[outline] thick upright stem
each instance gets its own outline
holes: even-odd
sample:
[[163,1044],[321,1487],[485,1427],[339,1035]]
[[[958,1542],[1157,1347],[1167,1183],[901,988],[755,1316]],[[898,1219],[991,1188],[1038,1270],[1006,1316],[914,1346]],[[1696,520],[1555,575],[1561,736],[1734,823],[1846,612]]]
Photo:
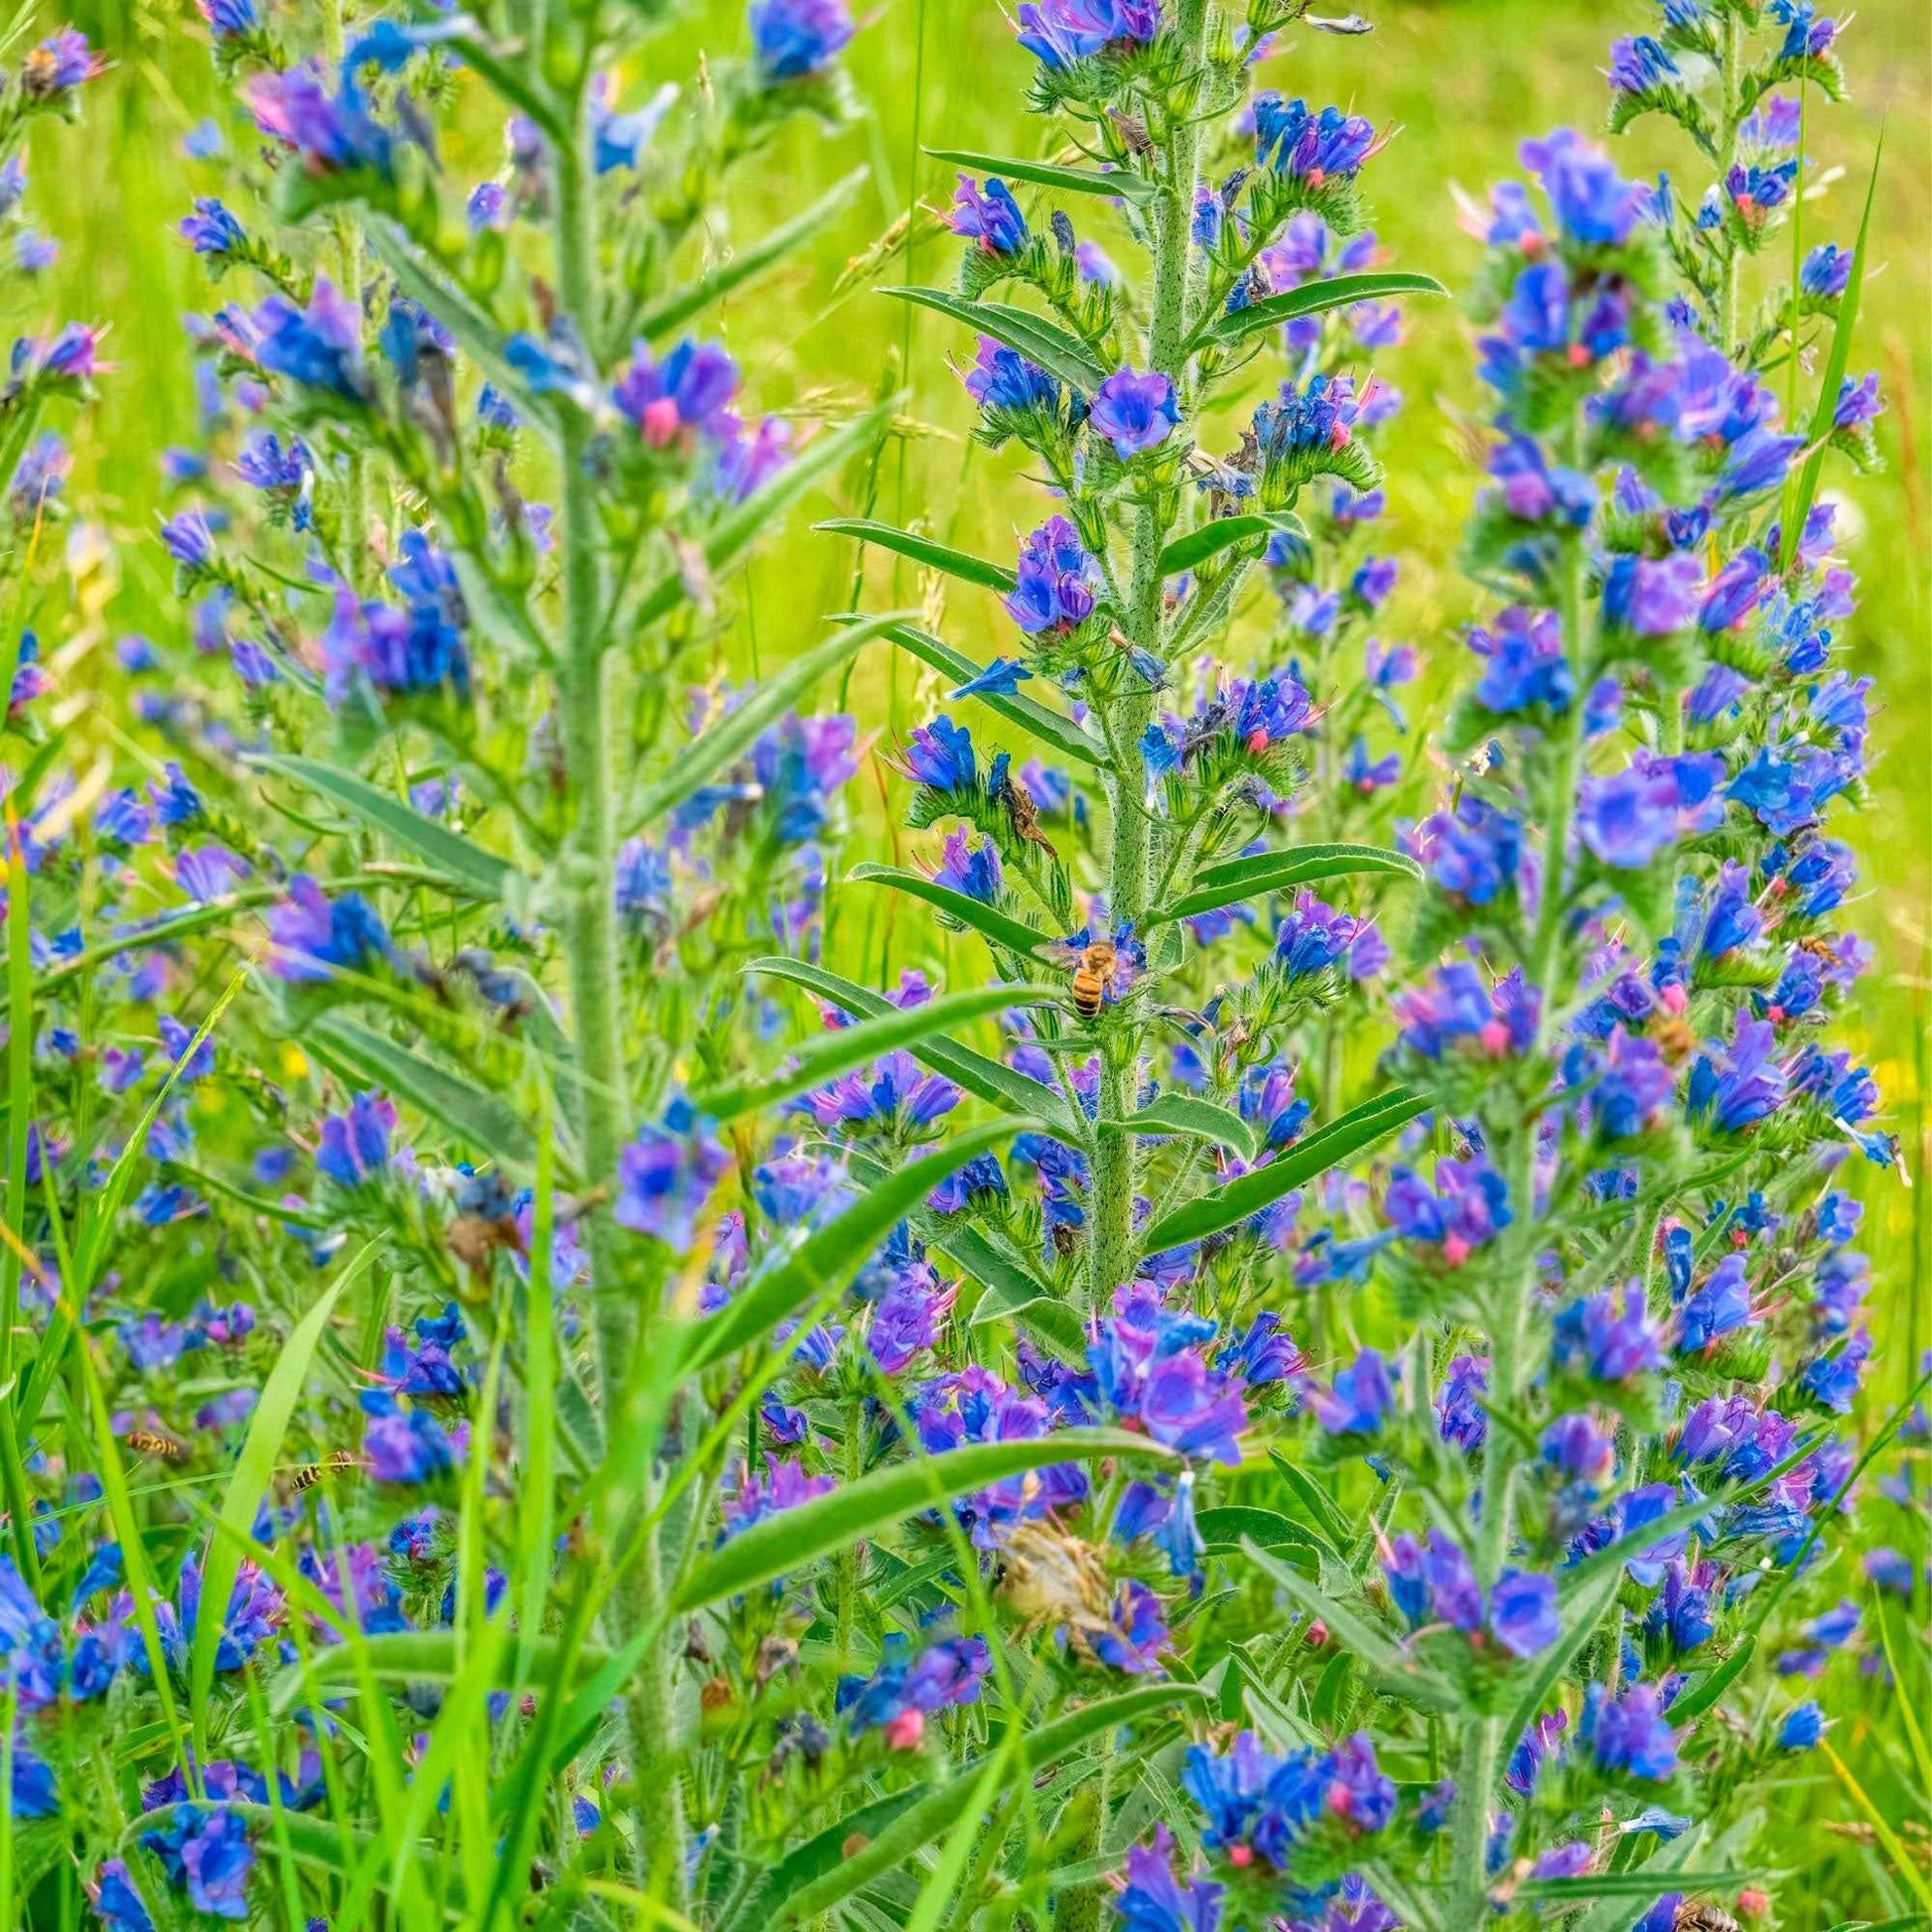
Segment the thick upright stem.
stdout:
[[[1139,1104],[1141,1045],[1138,1032],[1111,1044],[1103,1059],[1092,1196],[1089,1293],[1097,1307],[1130,1276],[1133,1264],[1133,1213],[1138,1179],[1134,1136],[1122,1126]],[[1194,121],[1184,118],[1168,139],[1168,174],[1153,209],[1152,309],[1148,344],[1149,368],[1167,374],[1183,402],[1187,389],[1184,344],[1190,290],[1197,280],[1190,259],[1190,222],[1199,170],[1199,133]],[[1146,809],[1147,773],[1140,746],[1154,712],[1154,692],[1138,687],[1112,701],[1111,738],[1118,754],[1110,790],[1109,913],[1114,922],[1138,927],[1148,908],[1151,880],[1150,819]],[[1135,512],[1127,632],[1136,648],[1163,656],[1164,580],[1159,562],[1172,518],[1163,505],[1149,501]],[[1184,0],[1177,23],[1189,65],[1198,62],[1205,44],[1206,0]]]
[[[566,938],[578,1071],[574,1089],[585,1173],[593,1187],[613,1183],[629,1111],[615,887],[616,833],[610,655],[602,645],[605,593],[604,543],[589,456],[589,424],[568,411],[561,438],[564,635],[560,658],[561,709],[571,819],[563,856]],[[667,1640],[652,1644],[626,1696],[640,1869],[649,1893],[680,1907],[684,1888],[683,1820],[673,1741],[670,1655]],[[589,345],[598,341],[598,220],[586,91],[580,82],[573,94],[573,150],[558,156],[554,258],[560,306]],[[630,1300],[616,1249],[609,1205],[599,1205],[588,1217],[600,1385],[608,1416],[625,1382],[640,1337],[647,1341],[658,1311]],[[662,1615],[661,1559],[654,1526],[617,1592],[626,1634],[657,1625]],[[651,1471],[638,1471],[642,1508],[650,1515]]]
[[[1491,1343],[1487,1397],[1489,1407],[1514,1414],[1521,1397],[1539,1248],[1534,1196],[1538,1115],[1527,1095],[1505,1150],[1505,1173],[1516,1238],[1500,1259],[1489,1322]],[[1530,1063],[1540,1063],[1558,1017],[1556,974],[1564,931],[1566,856],[1583,762],[1585,707],[1574,700],[1559,727],[1543,818],[1546,834],[1541,902],[1525,968],[1542,1001]],[[1490,1801],[1505,1745],[1499,1718],[1471,1723],[1464,1734],[1457,1772],[1458,1812],[1450,1872],[1457,1924],[1478,1925],[1487,1917],[1485,1864]],[[1475,1572],[1485,1591],[1492,1587],[1511,1550],[1515,1477],[1521,1452],[1516,1434],[1492,1424],[1486,1437]],[[1592,652],[1586,537],[1579,531],[1564,537],[1560,610],[1566,650],[1582,689]]]

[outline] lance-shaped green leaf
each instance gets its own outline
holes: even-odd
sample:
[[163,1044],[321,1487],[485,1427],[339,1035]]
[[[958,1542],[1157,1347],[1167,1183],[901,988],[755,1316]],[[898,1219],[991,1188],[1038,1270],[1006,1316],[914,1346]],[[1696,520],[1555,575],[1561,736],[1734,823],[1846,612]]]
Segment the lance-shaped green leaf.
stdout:
[[1056,941],[1054,937],[1010,914],[917,873],[884,865],[862,864],[850,876],[852,883],[883,884],[927,903],[999,945],[1016,952],[1036,957]]
[[[704,565],[714,575],[723,571],[768,526],[811,487],[883,434],[901,400],[897,397],[834,431],[817,437],[790,459],[774,478],[718,520],[702,543]],[[622,614],[621,627],[638,631],[663,620],[689,599],[692,590],[686,573],[678,569],[661,578]]]
[[972,171],[1054,190],[1126,201],[1138,206],[1151,201],[1158,192],[1156,185],[1128,172],[1105,172],[1035,160],[1022,160],[957,149],[925,149],[931,158]]
[[889,551],[971,584],[1002,593],[1012,592],[1018,580],[1013,569],[887,523],[861,518],[832,518],[813,525],[818,532],[855,537],[862,542]]
[[1453,1686],[1410,1660],[1389,1637],[1355,1609],[1335,1599],[1278,1558],[1249,1539],[1243,1545],[1248,1557],[1302,1608],[1324,1622],[1331,1635],[1338,1638],[1363,1666],[1374,1672],[1389,1690],[1426,1709],[1449,1712],[1460,1709],[1460,1700]]
[[784,1068],[763,1077],[749,1077],[691,1094],[691,1102],[700,1112],[722,1122],[776,1105],[849,1069],[947,1029],[1021,1006],[1058,1000],[1060,989],[1002,984],[937,997],[913,1008],[894,1009],[884,1016],[826,1032],[799,1048]]
[[1267,1166],[1225,1181],[1206,1194],[1183,1205],[1145,1232],[1141,1244],[1143,1254],[1157,1254],[1203,1239],[1249,1219],[1293,1189],[1303,1185],[1429,1110],[1430,1100],[1405,1088],[1393,1088],[1287,1148]]
[[879,291],[939,312],[1003,344],[1083,395],[1092,395],[1108,376],[1075,336],[1030,312],[999,303],[978,302],[933,288],[889,287]]
[[[974,700],[1065,757],[1093,767],[1112,768],[1108,753],[1071,718],[1020,693],[1006,694],[975,692]],[[886,638],[962,686],[977,680],[988,668],[915,626],[898,622],[885,632]]]
[[1227,1505],[1200,1510],[1195,1523],[1207,1551],[1225,1553],[1239,1549],[1245,1540],[1265,1549],[1300,1549],[1319,1554],[1328,1546],[1307,1527],[1276,1511],[1254,1505]]
[[[1747,1667],[1755,1651],[1757,1640],[1754,1635],[1746,1635],[1733,1649],[1730,1654],[1713,1669],[1700,1676],[1671,1701],[1670,1716],[1674,1725],[1688,1724],[1713,1707]],[[1620,1585],[1620,1576],[1612,1579],[1613,1585]]]
[[1193,1095],[1175,1092],[1160,1095],[1126,1122],[1130,1130],[1139,1135],[1183,1135],[1212,1142],[1235,1151],[1245,1163],[1254,1160],[1257,1150],[1253,1128],[1237,1112]]
[[1505,1748],[1511,1748],[1548,1706],[1566,1670],[1593,1634],[1616,1599],[1622,1577],[1614,1570],[1601,1577],[1563,1605],[1558,1641],[1533,1661],[1524,1671],[1517,1703],[1506,1722],[1503,1734]]
[[[972,1094],[1018,1114],[1037,1118],[1054,1137],[1078,1144],[1083,1140],[1083,1129],[1059,1095],[1046,1086],[945,1036],[926,1036],[907,1046],[915,1058]],[[881,995],[813,964],[780,956],[771,956],[753,962],[749,970],[784,980],[861,1018],[876,1018],[897,1009]]]
[[1354,1539],[1354,1533],[1347,1519],[1323,1486],[1310,1473],[1291,1461],[1278,1449],[1270,1449],[1269,1456],[1277,1472],[1305,1511],[1321,1544],[1343,1568],[1349,1567],[1346,1552]]
[[1819,485],[1826,449],[1834,426],[1840,391],[1848,368],[1866,260],[1869,227],[1882,149],[1882,132],[1874,156],[1847,284],[1840,301],[1832,342],[1809,434],[1814,445],[1793,489],[1787,489],[1782,520],[1780,567],[1790,569]]
[[[883,1874],[900,1866],[959,1818],[988,1762],[983,1754],[942,1785],[920,1796],[902,1810],[881,1820],[874,1806],[863,1807],[807,1845],[777,1869],[767,1909],[781,1910],[786,1923],[817,1916]],[[1165,1719],[1176,1710],[1204,1709],[1208,1695],[1198,1686],[1168,1683],[1144,1686],[1091,1704],[1029,1731],[1018,1747],[1027,1767],[1016,1778],[1038,1771],[1095,1737],[1107,1737],[1125,1725]],[[861,1818],[878,1819],[878,1829],[869,1838],[855,1830]],[[827,1859],[835,1834],[840,1857]],[[852,1850],[855,1834],[865,1839]]]
[[242,1560],[253,1539],[253,1527],[272,1478],[287,1428],[299,1400],[320,1338],[342,1294],[376,1255],[372,1242],[343,1271],[296,1324],[264,1383],[239,1455],[231,1472],[220,1514],[203,1564],[201,1599],[210,1610],[197,1619],[190,1656],[190,1702],[198,1754],[206,1761],[208,1735],[207,1707],[225,1622],[225,1612]]
[[508,862],[486,851],[390,793],[383,792],[358,777],[317,760],[289,755],[257,754],[248,760],[252,765],[285,773],[347,809],[364,823],[420,857],[441,874],[483,899],[500,899],[514,870]]
[[673,1594],[667,1611],[674,1619],[802,1568],[818,1557],[874,1535],[912,1514],[940,1506],[960,1496],[1042,1466],[1113,1456],[1173,1462],[1179,1457],[1143,1435],[1108,1429],[1072,1429],[1026,1441],[977,1444],[889,1465],[751,1526],[718,1548],[683,1581]]
[[1280,532],[1306,541],[1308,532],[1301,518],[1291,513],[1242,512],[1213,519],[1168,543],[1161,554],[1160,567],[1163,577],[1194,570],[1232,546],[1257,539],[1265,541]]
[[1202,869],[1187,892],[1149,914],[1148,927],[1212,911],[1250,898],[1342,877],[1376,875],[1420,879],[1422,869],[1405,854],[1386,848],[1358,844],[1331,843],[1250,855]]
[[730,1302],[691,1330],[683,1371],[694,1373],[715,1361],[756,1342],[818,1296],[835,1294],[853,1279],[896,1224],[947,1176],[978,1154],[1035,1123],[1008,1118],[955,1136],[933,1153],[886,1174],[832,1221],[812,1232],[796,1250],[776,1266],[743,1284]]
[[319,1018],[302,1035],[302,1046],[347,1081],[376,1084],[430,1116],[464,1144],[512,1167],[526,1167],[534,1158],[534,1142],[527,1126],[505,1102],[464,1075],[340,1014],[328,1013]]
[[712,779],[747,755],[762,732],[790,709],[819,680],[843,665],[867,642],[899,621],[899,614],[879,617],[840,630],[758,685],[753,695],[725,715],[716,725],[676,753],[670,773],[636,802],[631,824],[644,828],[663,818]]
[[1447,287],[1431,275],[1409,271],[1378,271],[1328,278],[1272,296],[1216,320],[1204,333],[1205,340],[1224,346],[1235,344],[1256,333],[1295,320],[1362,302],[1406,295],[1447,295]]
[[647,341],[657,341],[782,259],[847,207],[871,177],[871,169],[861,168],[852,171],[797,216],[775,228],[759,240],[734,254],[728,262],[693,281],[676,288],[645,309],[636,322],[636,332]]
[[558,432],[555,412],[547,399],[535,393],[506,356],[507,337],[486,311],[390,220],[370,213],[360,224],[363,237],[404,294],[446,327],[461,348],[472,357],[489,381],[533,428],[554,443]]

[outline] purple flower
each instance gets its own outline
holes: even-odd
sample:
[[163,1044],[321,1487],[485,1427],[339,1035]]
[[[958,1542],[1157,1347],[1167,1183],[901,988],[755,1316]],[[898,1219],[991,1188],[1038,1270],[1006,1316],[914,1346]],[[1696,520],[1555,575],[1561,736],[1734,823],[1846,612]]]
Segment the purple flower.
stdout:
[[738,388],[738,371],[732,358],[720,345],[683,340],[659,362],[642,343],[635,345],[632,360],[613,389],[613,402],[650,448],[665,449],[682,434],[700,432],[719,440],[736,433],[737,425],[728,408]]
[[1808,1750],[1816,1746],[1827,1727],[1821,1709],[1815,1701],[1808,1701],[1792,1709],[1781,1723],[1777,1737],[1778,1746],[1781,1750],[1796,1752]]
[[395,1106],[379,1093],[365,1092],[354,1097],[346,1114],[327,1117],[322,1124],[315,1156],[317,1168],[343,1187],[355,1188],[386,1173],[390,1157],[390,1138],[397,1120]]
[[837,1485],[832,1475],[808,1475],[796,1457],[779,1460],[767,1455],[762,1478],[747,1464],[742,1465],[736,1491],[725,1503],[726,1537],[734,1536],[757,1523],[829,1492]]
[[1309,1400],[1324,1432],[1331,1436],[1372,1435],[1378,1432],[1394,1402],[1394,1390],[1381,1354],[1373,1348],[1363,1348],[1350,1366],[1335,1375],[1331,1390],[1312,1383],[1308,1386]]
[[1203,1877],[1191,1877],[1184,1886],[1174,1877],[1173,1867],[1173,1839],[1166,1825],[1156,1825],[1150,1846],[1129,1848],[1125,1862],[1126,1882],[1114,1899],[1114,1908],[1128,1932],[1218,1932],[1224,1887]]
[[1490,1595],[1489,1626],[1497,1641],[1514,1656],[1524,1660],[1554,1645],[1561,1633],[1555,1578],[1506,1568],[1498,1578]]
[[1007,185],[997,178],[988,178],[983,190],[970,175],[960,174],[948,223],[955,234],[977,241],[982,252],[999,257],[1019,253],[1030,238],[1026,220]]
[[1690,627],[1698,621],[1703,595],[1703,569],[1696,556],[1678,551],[1661,560],[1652,560],[1625,552],[1614,557],[1603,588],[1603,610],[1606,621],[1642,637],[1665,636]]
[[687,1250],[712,1194],[733,1162],[724,1147],[713,1138],[689,1102],[679,1098],[665,1110],[662,1125],[647,1125],[620,1155],[615,1219],[622,1226],[657,1238],[679,1252]]
[[1441,1441],[1469,1453],[1481,1448],[1487,1437],[1488,1417],[1481,1399],[1488,1389],[1489,1358],[1464,1354],[1453,1358],[1435,1402]]
[[1374,144],[1374,130],[1362,116],[1348,115],[1332,105],[1312,113],[1300,98],[1284,102],[1278,93],[1257,94],[1252,106],[1256,137],[1256,161],[1282,175],[1299,178],[1317,191],[1330,180],[1349,181],[1356,176]]
[[1027,538],[1018,559],[1016,588],[1004,600],[1006,610],[1023,631],[1031,636],[1067,631],[1082,623],[1094,609],[1098,579],[1095,565],[1069,520],[1055,514]]
[[1631,1685],[1619,1698],[1608,1699],[1602,1684],[1591,1684],[1587,1691],[1582,1736],[1590,1744],[1598,1766],[1607,1772],[1624,1771],[1639,1779],[1659,1782],[1672,1776],[1677,1768],[1678,1735],[1666,1722],[1663,1694],[1657,1685],[1642,1682]]
[[759,69],[767,81],[790,80],[822,72],[852,39],[855,30],[845,0],[756,0],[749,17]]
[[1610,246],[1623,244],[1640,215],[1647,195],[1643,186],[1622,181],[1604,153],[1572,130],[1559,128],[1541,140],[1525,142],[1519,152],[1523,163],[1539,180],[1561,227],[1572,241],[1593,246]]
[[1662,1336],[1648,1315],[1640,1284],[1626,1289],[1620,1313],[1612,1290],[1574,1302],[1557,1314],[1554,1326],[1553,1362],[1560,1371],[1586,1373],[1595,1381],[1618,1383],[1664,1366]]
[[1776,1030],[1769,1021],[1752,1021],[1746,1008],[1737,1011],[1731,1045],[1725,1051],[1710,1041],[1693,1066],[1687,1097],[1687,1110],[1693,1118],[1704,1119],[1720,1133],[1736,1133],[1771,1114],[1782,1104],[1786,1089],[1786,1070],[1772,1059],[1776,1046]]
[[1638,870],[1651,864],[1674,842],[1678,828],[1680,794],[1676,773],[1662,761],[1647,766],[1634,763],[1623,772],[1606,777],[1585,779],[1580,789],[1578,828],[1584,843],[1602,864],[1617,870]]
[[271,969],[282,979],[297,983],[329,980],[338,970],[361,974],[392,952],[389,936],[378,917],[358,895],[346,894],[333,901],[312,879],[300,874],[290,881],[287,897],[267,914],[271,949]]
[[363,365],[359,314],[337,291],[327,277],[318,277],[306,309],[279,295],[270,296],[254,313],[251,324],[256,338],[255,356],[263,370],[286,377],[299,386],[324,391],[357,403],[367,399],[368,387]]
[[1018,13],[1019,43],[1047,68],[1062,69],[1121,43],[1145,43],[1153,40],[1160,29],[1161,15],[1157,0],[1025,0]]
[[966,388],[984,410],[1014,412],[1057,410],[1061,391],[1057,379],[1014,350],[983,335],[978,340],[976,358],[962,375]]
[[1171,378],[1159,370],[1142,375],[1124,367],[1104,381],[1092,400],[1090,420],[1095,430],[1111,442],[1116,456],[1124,462],[1164,444],[1178,422],[1178,409]]
[[1617,40],[1611,47],[1608,76],[1612,90],[1632,94],[1641,94],[1676,79],[1680,70],[1664,47],[1652,36],[1641,35]]

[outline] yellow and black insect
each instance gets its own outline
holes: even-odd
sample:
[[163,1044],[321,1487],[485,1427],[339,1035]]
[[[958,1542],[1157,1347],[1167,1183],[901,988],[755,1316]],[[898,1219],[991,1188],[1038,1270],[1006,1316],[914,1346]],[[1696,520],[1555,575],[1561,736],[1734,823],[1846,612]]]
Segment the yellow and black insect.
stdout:
[[294,1493],[301,1494],[322,1480],[326,1473],[343,1473],[360,1466],[359,1459],[347,1449],[336,1449],[321,1461],[303,1465],[296,1470],[290,1480]]
[[1071,995],[1075,1011],[1083,1020],[1094,1020],[1109,994],[1125,991],[1128,971],[1119,949],[1112,940],[1103,939],[1080,945],[1064,941],[1048,949],[1047,957],[1072,969]]
[[177,1462],[186,1458],[187,1450],[183,1444],[168,1436],[149,1430],[135,1430],[129,1432],[124,1439],[126,1446],[140,1453],[153,1455],[167,1462]]

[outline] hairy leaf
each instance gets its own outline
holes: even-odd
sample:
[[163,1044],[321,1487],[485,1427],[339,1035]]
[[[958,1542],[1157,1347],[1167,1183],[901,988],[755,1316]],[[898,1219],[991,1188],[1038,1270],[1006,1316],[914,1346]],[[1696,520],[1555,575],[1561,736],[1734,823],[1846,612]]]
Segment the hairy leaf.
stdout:
[[1197,1241],[1245,1221],[1285,1195],[1429,1110],[1429,1100],[1404,1088],[1393,1088],[1287,1148],[1267,1166],[1225,1181],[1205,1195],[1178,1208],[1144,1233],[1141,1245],[1144,1254],[1156,1254]]
[[1257,1149],[1253,1127],[1235,1111],[1187,1093],[1164,1093],[1132,1116],[1125,1125],[1137,1135],[1178,1134],[1201,1139],[1233,1150],[1244,1162],[1253,1162]]
[[1308,532],[1301,518],[1291,513],[1244,512],[1215,518],[1169,542],[1161,553],[1160,568],[1164,578],[1198,568],[1227,548],[1259,538],[1265,541],[1280,532],[1306,540]]
[[817,532],[849,536],[975,585],[1002,593],[1012,592],[1017,582],[1015,571],[1006,566],[956,549],[919,534],[864,518],[832,518],[813,525]]
[[[994,943],[1019,953],[1037,956],[1055,942],[1054,937],[982,901],[941,885],[923,875],[889,866],[862,863],[850,876],[853,883],[884,884],[922,901],[975,930]],[[1057,993],[1043,993],[1046,998],[1058,997]]]
[[1447,287],[1431,275],[1408,271],[1379,271],[1332,277],[1265,298],[1231,314],[1220,317],[1204,333],[1206,340],[1222,345],[1233,345],[1258,332],[1294,320],[1361,302],[1403,295],[1448,295]]
[[1124,171],[1110,173],[1046,162],[1000,157],[968,150],[926,148],[925,153],[934,159],[978,173],[1071,193],[1123,200],[1140,206],[1153,200],[1158,192],[1156,185]]
[[1404,854],[1390,849],[1364,845],[1326,844],[1250,855],[1202,869],[1187,893],[1149,913],[1147,927],[1200,915],[1251,898],[1344,877],[1380,875],[1419,880],[1422,869]]
[[1084,345],[1063,329],[1029,312],[1003,304],[973,301],[938,289],[888,287],[879,292],[923,306],[954,319],[1012,348],[1080,394],[1092,396],[1109,374],[1092,357]]

